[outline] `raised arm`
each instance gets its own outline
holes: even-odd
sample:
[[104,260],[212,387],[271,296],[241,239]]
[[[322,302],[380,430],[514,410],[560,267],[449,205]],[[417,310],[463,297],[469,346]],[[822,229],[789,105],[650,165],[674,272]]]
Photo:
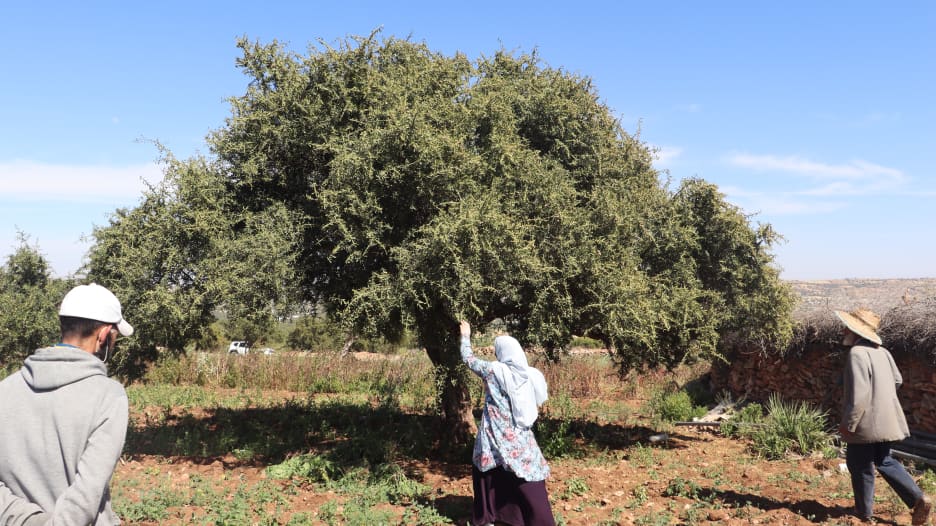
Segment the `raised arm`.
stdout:
[[460,322],[460,330],[461,338],[460,351],[462,360],[469,368],[473,372],[479,376],[483,377],[490,372],[490,362],[478,358],[473,354],[470,341],[470,323],[464,320]]

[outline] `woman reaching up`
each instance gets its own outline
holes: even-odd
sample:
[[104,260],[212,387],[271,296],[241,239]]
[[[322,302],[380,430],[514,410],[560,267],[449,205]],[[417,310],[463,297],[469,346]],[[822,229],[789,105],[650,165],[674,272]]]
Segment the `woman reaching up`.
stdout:
[[460,352],[465,365],[484,381],[485,402],[473,452],[473,483],[474,495],[472,524],[476,526],[489,525],[497,522],[515,526],[555,526],[555,520],[552,514],[545,483],[550,473],[549,467],[541,452],[531,428],[538,415],[538,407],[547,400],[547,387],[545,379],[540,371],[528,365],[525,355],[518,341],[511,336],[498,336],[494,342],[496,361],[484,361],[473,355],[470,340],[470,324],[463,320],[460,324],[461,341]]

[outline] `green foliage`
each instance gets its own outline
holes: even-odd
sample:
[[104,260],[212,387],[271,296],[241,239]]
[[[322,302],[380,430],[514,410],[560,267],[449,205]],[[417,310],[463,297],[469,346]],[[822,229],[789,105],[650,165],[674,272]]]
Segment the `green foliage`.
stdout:
[[274,479],[300,478],[315,482],[325,483],[334,480],[340,473],[338,467],[328,459],[317,455],[305,454],[291,457],[279,464],[271,465],[266,468],[267,475]]
[[569,344],[569,347],[576,348],[580,348],[597,349],[602,348],[603,344],[599,341],[592,338],[576,336],[573,336]]
[[672,392],[658,391],[650,401],[650,409],[653,416],[660,421],[665,422],[690,421],[692,418],[704,416],[707,411],[706,406],[695,405],[693,400],[687,391],[683,390]]
[[685,479],[677,476],[669,482],[666,488],[663,492],[663,495],[669,497],[674,497],[676,496],[691,499],[699,499],[702,488],[696,483],[694,481]]
[[673,195],[660,185],[649,149],[621,128],[588,79],[542,66],[536,54],[515,55],[501,51],[472,63],[463,56],[445,57],[417,43],[391,38],[381,41],[374,34],[296,56],[274,44],[239,43],[244,54],[239,63],[252,82],[245,95],[232,100],[232,118],[211,139],[236,202],[258,211],[279,202],[303,217],[303,251],[298,255],[306,297],[322,299],[325,308],[366,335],[377,332],[392,339],[411,326],[425,345],[434,333],[452,330],[459,316],[483,323],[500,317],[520,340],[552,350],[567,346],[575,333],[609,344],[618,354],[621,366],[668,365],[716,355],[720,335],[746,328],[759,342],[784,338],[783,320],[792,303],[779,281],[768,249],[776,237],[769,228],[754,231],[740,211],[725,202],[713,185],[691,180]]
[[395,504],[407,505],[426,498],[432,488],[408,477],[398,465],[390,463],[378,466],[372,475],[371,488],[378,488],[384,493],[385,497],[380,499]]
[[341,341],[339,328],[324,317],[306,315],[299,318],[287,338],[287,343],[292,349],[314,351],[333,350],[340,349],[344,342]]
[[224,351],[225,346],[223,337],[217,323],[212,323],[202,329],[199,335],[194,342],[195,349],[206,351]]
[[925,494],[930,495],[936,493],[936,472],[932,469],[924,469],[921,478],[919,479],[918,484]]
[[[599,342],[613,352],[622,370],[676,365],[717,357],[726,338],[763,347],[789,337],[790,292],[778,279],[770,250],[777,237],[768,226],[757,228],[711,184],[687,180],[676,192],[661,184],[651,149],[621,127],[589,78],[544,66],[536,54],[501,51],[472,61],[463,55],[445,56],[409,39],[379,38],[378,32],[294,54],[275,41],[267,45],[241,40],[238,65],[249,79],[245,94],[231,99],[231,117],[208,139],[214,161],[196,158],[180,162],[167,155],[166,182],[148,191],[137,209],[117,211],[109,226],[96,230],[88,272],[128,302],[128,319],[143,324],[118,364],[124,373],[137,373],[160,352],[178,352],[201,335],[216,308],[258,333],[302,304],[319,306],[348,333],[397,343],[408,332],[427,350],[441,376],[443,414],[457,424],[467,421],[466,385],[457,354],[457,320],[464,317],[478,327],[497,318],[524,344],[542,347],[554,358],[577,334]],[[460,441],[466,438],[463,426],[453,429]]]
[[24,358],[37,349],[54,343],[59,340],[58,306],[72,283],[68,280],[53,278],[48,263],[37,247],[30,246],[25,235],[21,233],[19,237],[20,245],[6,260],[0,268],[0,367],[18,367]]
[[94,229],[95,244],[90,251],[86,270],[90,278],[112,289],[123,304],[125,317],[136,327],[135,335],[119,346],[114,362],[118,372],[131,378],[139,377],[161,353],[177,354],[183,352],[189,343],[204,339],[219,307],[224,307],[230,320],[243,320],[255,326],[268,327],[292,295],[289,291],[294,237],[292,215],[281,206],[272,206],[259,212],[231,214],[235,207],[214,165],[202,158],[180,161],[164,153],[165,177],[160,184],[147,190],[136,208],[116,210],[108,225]]
[[581,452],[576,446],[575,437],[572,431],[572,424],[577,415],[577,410],[571,397],[564,391],[549,400],[548,407],[548,412],[537,419],[534,429],[538,444],[546,458],[563,458],[580,456]]
[[587,494],[590,489],[584,478],[578,477],[572,477],[566,481],[566,487],[558,496],[559,499],[568,500],[573,497]]
[[749,436],[753,433],[754,428],[763,424],[764,416],[763,407],[755,402],[744,405],[734,416],[722,422],[720,426],[720,432],[726,436],[730,437]]
[[783,401],[778,395],[774,394],[767,400],[767,416],[762,418],[762,407],[757,404],[749,404],[730,421],[722,424],[721,430],[730,436],[740,436],[749,438],[752,442],[752,449],[757,453],[769,459],[780,459],[791,453],[805,455],[819,452],[825,455],[830,451],[833,442],[831,433],[827,430],[827,413],[813,407],[809,403],[796,401],[790,402]]

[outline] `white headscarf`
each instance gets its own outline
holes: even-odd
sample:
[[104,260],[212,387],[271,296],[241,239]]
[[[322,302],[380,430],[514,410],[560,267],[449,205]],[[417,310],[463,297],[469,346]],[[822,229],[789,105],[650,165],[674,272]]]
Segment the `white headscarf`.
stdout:
[[500,385],[507,394],[510,400],[512,415],[516,424],[527,429],[532,426],[538,415],[538,407],[548,399],[547,384],[543,375],[538,369],[529,366],[525,355],[519,342],[511,336],[499,336],[494,340],[495,354],[498,361],[492,364],[495,377]]

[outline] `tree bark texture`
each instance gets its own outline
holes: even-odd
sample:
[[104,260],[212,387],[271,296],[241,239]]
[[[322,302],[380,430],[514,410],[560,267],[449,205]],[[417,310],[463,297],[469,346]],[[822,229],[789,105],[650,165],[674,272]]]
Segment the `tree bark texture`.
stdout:
[[470,379],[470,372],[461,362],[458,346],[459,342],[451,327],[436,334],[425,335],[421,338],[429,357],[435,368],[436,382],[440,404],[441,422],[440,431],[440,448],[444,451],[457,451],[472,443],[477,429],[472,412],[471,398],[467,383]]

